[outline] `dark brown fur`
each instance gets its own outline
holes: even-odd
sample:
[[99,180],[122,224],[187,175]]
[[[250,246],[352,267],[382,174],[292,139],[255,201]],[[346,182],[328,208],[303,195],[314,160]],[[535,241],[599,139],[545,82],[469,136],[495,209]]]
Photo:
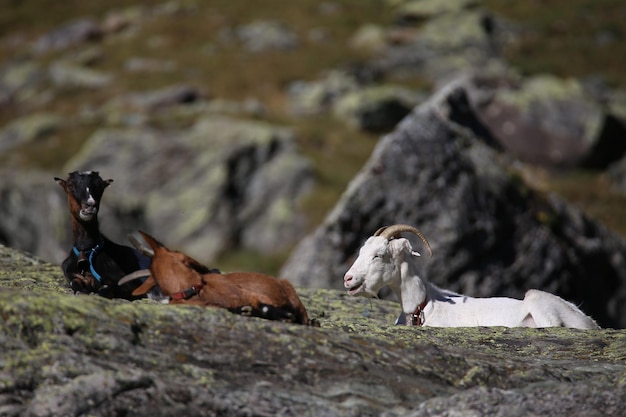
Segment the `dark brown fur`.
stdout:
[[[103,180],[96,171],[76,171],[69,174],[68,179],[55,178],[56,182],[62,187],[67,194],[72,227],[73,248],[62,264],[63,271],[69,282],[70,286],[75,292],[90,293],[96,293],[108,298],[115,298],[136,299],[131,293],[136,287],[137,283],[118,286],[117,282],[126,275],[134,271],[147,267],[150,259],[138,253],[135,249],[115,243],[104,236],[99,230],[98,213],[101,199],[105,190],[114,180]],[[91,212],[91,218],[87,219],[81,217],[81,212]],[[92,272],[91,267],[102,277],[99,282]],[[91,258],[91,264],[89,259],[94,247],[98,248]]]

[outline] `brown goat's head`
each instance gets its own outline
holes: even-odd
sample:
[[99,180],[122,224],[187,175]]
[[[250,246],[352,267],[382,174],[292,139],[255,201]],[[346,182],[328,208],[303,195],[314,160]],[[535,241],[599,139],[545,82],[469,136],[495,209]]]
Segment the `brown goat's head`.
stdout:
[[180,252],[170,250],[161,243],[151,236],[139,230],[139,232],[152,249],[154,253],[150,267],[150,277],[139,287],[133,293],[133,295],[141,295],[146,293],[156,285],[160,287],[164,295],[168,296],[182,291],[191,287],[202,283],[202,275],[211,272],[211,270],[194,259]]
[[111,179],[103,180],[96,171],[75,171],[70,173],[66,181],[55,176],[55,181],[64,189],[68,196],[69,207],[73,217],[82,222],[89,222],[96,219],[101,199],[105,189],[114,181]]

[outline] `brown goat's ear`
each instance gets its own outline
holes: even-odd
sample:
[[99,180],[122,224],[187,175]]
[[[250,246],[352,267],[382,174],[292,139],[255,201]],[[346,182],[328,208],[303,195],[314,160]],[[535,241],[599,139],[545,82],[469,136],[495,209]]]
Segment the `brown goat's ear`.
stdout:
[[143,238],[150,246],[153,250],[155,250],[161,247],[165,246],[162,244],[154,238],[146,233],[140,230],[138,232]]
[[67,185],[66,181],[60,178],[56,177],[54,177],[54,179],[58,185],[59,184],[67,193]]
[[135,296],[143,295],[150,291],[150,290],[156,286],[156,282],[152,276],[150,276],[146,281],[132,292],[132,295]]

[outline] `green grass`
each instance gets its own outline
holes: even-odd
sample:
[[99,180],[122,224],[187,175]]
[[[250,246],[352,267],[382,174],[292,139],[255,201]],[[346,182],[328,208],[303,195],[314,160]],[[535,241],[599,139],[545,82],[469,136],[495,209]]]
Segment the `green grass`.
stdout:
[[521,25],[523,29],[520,41],[508,49],[505,54],[509,62],[527,74],[548,73],[566,77],[602,76],[611,84],[622,88],[626,86],[626,2],[619,0],[550,0],[542,1],[534,0],[513,2],[506,0],[484,0],[483,5],[497,15],[505,17]]
[[[483,5],[497,15],[517,23],[522,28],[520,40],[505,50],[506,59],[525,75],[548,73],[564,77],[601,77],[612,87],[626,89],[626,2],[619,0],[546,0],[542,1],[534,0],[513,2],[506,0],[484,0]],[[626,219],[624,212],[626,197],[614,191],[604,173],[599,171],[576,171],[549,175],[545,189],[553,191],[582,209],[587,214],[626,238]]]
[[581,208],[591,217],[599,221],[608,228],[626,237],[626,217],[623,210],[626,206],[626,195],[614,192],[606,175],[591,171],[577,171],[564,175],[554,175],[548,180],[547,188],[557,193],[568,201]]

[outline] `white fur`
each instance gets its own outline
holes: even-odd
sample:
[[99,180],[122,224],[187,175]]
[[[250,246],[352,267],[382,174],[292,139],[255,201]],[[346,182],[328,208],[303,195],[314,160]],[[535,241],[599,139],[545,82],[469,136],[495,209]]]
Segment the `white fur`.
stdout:
[[406,317],[410,316],[422,302],[428,300],[423,312],[423,325],[444,327],[489,326],[524,327],[553,327],[557,326],[587,329],[598,329],[597,324],[574,305],[554,295],[538,290],[528,290],[523,300],[502,297],[484,298],[474,298],[439,288],[419,276],[415,257],[420,255],[414,252],[409,241],[403,238],[389,240],[381,236],[373,236],[368,239],[360,250],[359,255],[344,277],[344,284],[350,295],[376,297],[380,289],[388,285],[397,296],[401,303],[403,313],[396,323],[406,323]]

